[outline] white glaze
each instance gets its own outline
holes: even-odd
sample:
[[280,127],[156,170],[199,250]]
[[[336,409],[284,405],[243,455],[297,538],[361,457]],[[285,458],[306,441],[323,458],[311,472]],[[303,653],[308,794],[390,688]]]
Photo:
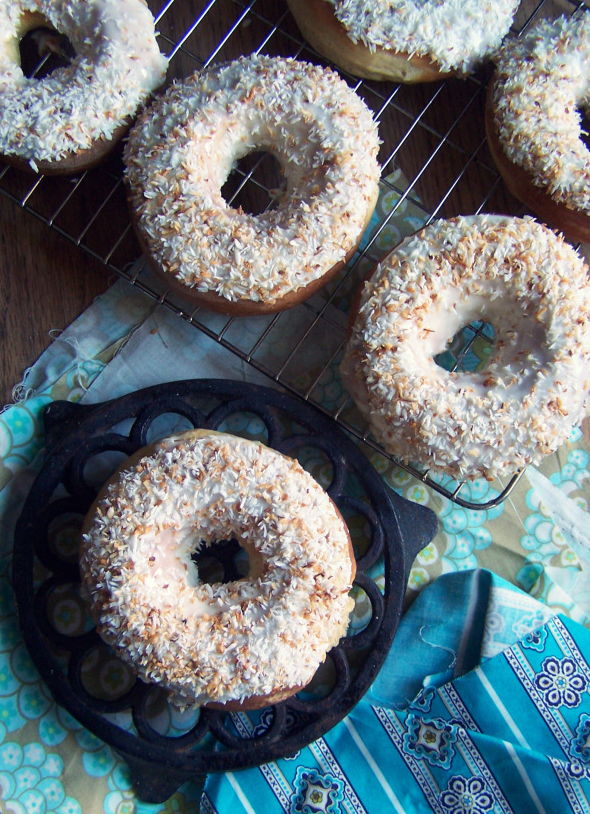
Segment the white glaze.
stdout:
[[[155,38],[153,17],[143,0],[7,0],[0,7],[0,153],[26,158],[35,170],[37,161],[57,161],[79,151],[90,149],[97,140],[110,138],[113,134],[164,79],[168,60],[160,54]],[[17,37],[24,12],[39,13],[54,27],[69,38],[77,54],[71,64],[40,80],[27,78],[11,57],[10,45]]]
[[445,71],[456,70],[461,73],[467,73],[497,49],[508,32],[519,0],[392,0],[328,0],[334,7],[336,16],[354,42],[359,41],[373,50],[378,47],[412,55],[429,56]]
[[[590,385],[590,286],[587,266],[571,246],[550,230],[529,218],[523,219],[483,215],[437,222],[405,240],[378,266],[364,292],[342,367],[343,379],[385,450],[403,460],[462,478],[507,476],[530,463],[535,463],[566,440],[573,426],[585,416]],[[475,319],[491,322],[495,331],[494,350],[484,371],[473,373],[449,373],[438,366],[433,359],[459,329]]]
[[590,213],[590,152],[581,138],[582,122],[577,108],[586,108],[590,103],[590,14],[585,12],[568,17],[563,16],[554,21],[541,20],[520,38],[507,42],[498,56],[493,95],[493,112],[498,138],[507,157],[527,172],[534,184],[545,189],[554,201],[566,204],[571,209]]
[[[131,134],[125,152],[126,172],[139,229],[159,266],[199,292],[213,292],[227,299],[271,303],[323,276],[355,246],[375,203],[379,177],[377,128],[366,105],[335,72],[292,60],[252,55],[192,77],[172,86],[140,119]],[[277,208],[255,216],[229,207],[220,191],[235,160],[256,149],[272,151],[286,173],[287,188]]]
[[[331,647],[345,634],[353,601],[348,595],[353,575],[347,527],[323,488],[296,462],[260,444],[227,435],[200,435],[190,431],[160,442],[151,453],[122,473],[99,503],[83,543],[81,561],[83,581],[100,634],[145,679],[168,688],[176,705],[237,700],[307,684]],[[201,584],[191,553],[215,541],[233,538],[241,541],[263,561],[260,575],[225,584]]]

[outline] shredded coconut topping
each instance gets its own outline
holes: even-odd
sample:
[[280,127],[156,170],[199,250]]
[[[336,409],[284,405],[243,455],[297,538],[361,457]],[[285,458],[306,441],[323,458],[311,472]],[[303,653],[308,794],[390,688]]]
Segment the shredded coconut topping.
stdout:
[[493,92],[493,109],[498,138],[507,157],[526,171],[537,186],[544,188],[556,202],[563,203],[571,209],[590,213],[590,152],[582,140],[582,122],[579,108],[587,108],[590,103],[590,13],[583,12],[569,17],[563,16],[554,21],[541,20],[521,37],[505,44],[498,56]]
[[[140,232],[160,267],[199,292],[213,292],[228,299],[273,302],[323,276],[355,246],[376,201],[379,176],[377,127],[366,105],[335,72],[292,60],[253,55],[202,73],[171,86],[140,119],[131,134],[125,151],[126,173]],[[287,187],[276,208],[255,216],[229,207],[220,191],[235,161],[254,150],[268,150],[276,157],[286,175]]]
[[[210,701],[227,702],[307,685],[330,648],[345,634],[353,601],[348,595],[353,575],[347,527],[325,491],[298,463],[256,442],[221,434],[201,435],[192,431],[164,440],[135,465],[124,470],[99,501],[82,545],[81,572],[99,633],[146,681],[158,683],[171,690],[171,700],[180,706]],[[258,576],[217,584],[202,583],[191,555],[218,540],[236,539],[263,561]]]
[[334,7],[336,16],[354,42],[360,41],[372,50],[378,47],[411,55],[429,56],[445,71],[470,72],[476,65],[496,50],[509,30],[519,0],[416,0],[328,0]]
[[[77,152],[89,149],[99,139],[110,139],[113,134],[164,79],[168,61],[160,53],[155,39],[153,18],[144,0],[60,0],[7,0],[0,4],[0,96],[0,152],[25,158],[35,167],[35,161],[57,161]],[[68,37],[76,53],[72,62],[41,79],[27,78],[11,57],[9,44],[18,39],[21,19],[26,12],[41,14],[54,28]]]
[[[586,413],[590,378],[590,287],[587,264],[563,238],[533,220],[485,215],[436,222],[403,241],[376,269],[365,289],[342,367],[343,379],[361,410],[367,415],[372,431],[387,451],[405,461],[463,478],[482,476],[489,478],[510,474],[554,451]],[[433,361],[457,331],[475,319],[491,323],[495,332],[493,350],[482,372],[447,372]]]

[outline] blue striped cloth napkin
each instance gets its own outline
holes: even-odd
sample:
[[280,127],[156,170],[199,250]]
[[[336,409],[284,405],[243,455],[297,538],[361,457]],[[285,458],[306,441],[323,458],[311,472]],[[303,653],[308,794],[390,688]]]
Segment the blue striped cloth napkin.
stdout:
[[[524,608],[520,592],[485,570],[443,576],[421,594],[404,618],[388,660],[373,688],[342,723],[293,757],[249,770],[208,777],[201,803],[201,814],[281,814],[366,814],[436,812],[440,814],[506,814],[510,812],[555,814],[590,812],[590,631],[565,617],[548,615],[547,609],[527,596]],[[249,718],[240,714],[235,721],[246,732]],[[497,641],[512,639],[513,643],[504,649]]]

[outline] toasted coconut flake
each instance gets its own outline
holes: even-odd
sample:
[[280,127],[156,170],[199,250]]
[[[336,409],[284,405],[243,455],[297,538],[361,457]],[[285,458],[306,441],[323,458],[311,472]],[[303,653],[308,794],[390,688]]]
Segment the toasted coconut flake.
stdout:
[[[12,0],[0,4],[0,28],[3,44],[0,48],[0,153],[24,158],[35,172],[39,161],[59,161],[77,152],[90,150],[97,141],[110,139],[113,135],[164,80],[167,64],[156,43],[153,18],[144,0],[88,0],[84,2],[45,0]],[[18,41],[21,19],[26,12],[37,13],[70,39],[77,55],[70,64],[41,79],[27,79],[9,51],[10,41]]]
[[[355,247],[376,200],[379,177],[377,128],[366,105],[335,72],[294,60],[252,55],[195,75],[174,85],[145,112],[131,133],[125,151],[126,175],[139,230],[152,257],[164,272],[172,274],[189,289],[217,294],[231,301],[243,300],[272,303],[324,276]],[[283,168],[288,186],[277,207],[255,216],[229,207],[220,191],[235,161],[254,150],[271,150]]]
[[[100,634],[144,678],[169,689],[174,704],[238,701],[308,684],[329,649],[345,634],[353,601],[348,595],[354,574],[347,527],[323,488],[296,462],[256,442],[230,436],[189,432],[161,441],[141,460],[141,467],[125,468],[108,488],[89,517],[81,554],[82,583]],[[263,560],[259,575],[228,583],[202,584],[191,554],[217,540],[234,538],[242,542],[250,555]],[[164,501],[155,497],[162,489],[167,494]]]
[[361,42],[373,50],[378,47],[412,55],[428,56],[438,63],[443,71],[458,71],[466,74],[497,49],[508,32],[519,0],[443,0],[394,0],[376,2],[367,0],[328,0],[334,7],[336,17],[354,42]]
[[[403,460],[462,478],[505,476],[531,463],[536,463],[566,440],[573,426],[585,416],[588,402],[587,369],[590,359],[590,286],[586,263],[562,237],[531,219],[483,215],[437,222],[403,241],[377,268],[364,290],[342,367],[344,381],[384,449]],[[495,329],[494,347],[485,369],[480,372],[446,372],[433,361],[456,332],[473,320],[488,321]]]
[[586,108],[590,103],[590,14],[585,13],[563,16],[554,21],[540,20],[523,35],[507,42],[498,54],[492,104],[497,136],[507,157],[529,174],[534,184],[545,189],[554,201],[590,214],[590,152],[582,139],[582,124],[578,108]]

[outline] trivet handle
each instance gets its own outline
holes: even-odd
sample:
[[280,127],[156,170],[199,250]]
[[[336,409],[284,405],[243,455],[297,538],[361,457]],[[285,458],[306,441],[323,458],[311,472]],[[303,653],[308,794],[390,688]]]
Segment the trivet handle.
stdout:
[[413,502],[397,494],[393,490],[389,490],[389,497],[399,522],[402,545],[407,558],[405,567],[408,572],[414,558],[421,551],[429,544],[437,533],[439,528],[439,519],[433,510],[428,507]]
[[179,772],[171,767],[158,762],[153,758],[144,759],[126,754],[121,756],[127,765],[129,769],[133,786],[137,797],[144,803],[164,803],[176,792],[183,783],[189,781],[203,789],[207,775],[196,773]]

